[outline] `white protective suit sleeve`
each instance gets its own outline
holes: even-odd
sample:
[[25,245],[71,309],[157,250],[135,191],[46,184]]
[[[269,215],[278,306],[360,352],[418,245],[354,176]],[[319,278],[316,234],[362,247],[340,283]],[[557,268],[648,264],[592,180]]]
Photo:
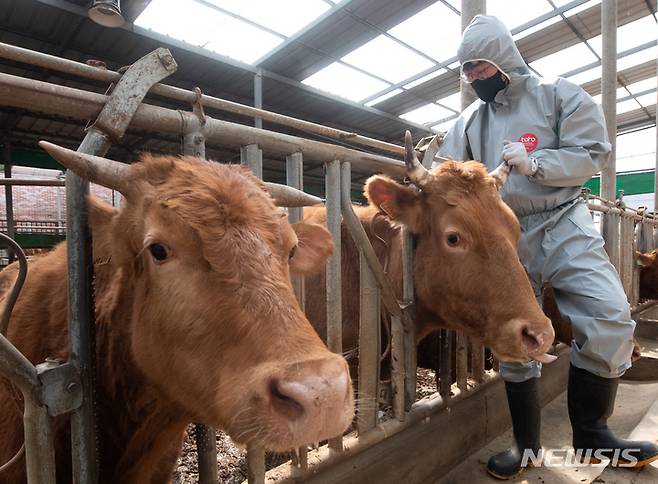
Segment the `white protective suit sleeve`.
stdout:
[[608,160],[611,146],[608,140],[603,113],[600,106],[582,88],[560,78],[555,86],[556,92],[557,122],[555,128],[559,141],[559,146],[555,149],[540,149],[530,154],[538,163],[537,172],[530,179],[540,184],[557,187],[582,186],[594,175],[603,169]]

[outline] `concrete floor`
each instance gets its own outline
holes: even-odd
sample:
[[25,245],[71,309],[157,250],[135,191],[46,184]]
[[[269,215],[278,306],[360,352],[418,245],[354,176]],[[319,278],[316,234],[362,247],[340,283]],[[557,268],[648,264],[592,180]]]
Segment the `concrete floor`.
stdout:
[[[641,472],[625,469],[612,472],[607,471],[598,479],[604,469],[599,466],[569,467],[544,467],[528,469],[518,478],[507,481],[497,481],[486,473],[486,462],[490,456],[509,447],[512,437],[510,430],[470,457],[434,484],[491,484],[497,482],[551,484],[576,484],[596,482],[610,484],[658,484],[658,465],[649,466]],[[614,413],[609,422],[611,428],[620,436],[627,437],[636,428],[647,412],[658,399],[658,383],[628,383],[622,381],[619,387]],[[542,410],[542,445],[546,448],[571,449],[571,430],[567,410],[566,391]],[[654,440],[658,439],[658,404],[652,408],[652,419],[655,424],[649,431],[643,420],[641,430],[652,435]],[[644,434],[642,438],[652,438]]]

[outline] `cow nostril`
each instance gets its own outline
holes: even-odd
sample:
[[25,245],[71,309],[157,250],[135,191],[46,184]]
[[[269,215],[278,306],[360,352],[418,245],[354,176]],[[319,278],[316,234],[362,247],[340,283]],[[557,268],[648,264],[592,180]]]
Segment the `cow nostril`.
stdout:
[[522,330],[522,341],[524,345],[530,353],[537,351],[541,346],[541,342],[537,336],[525,326]]
[[288,391],[288,387],[285,383],[278,379],[272,379],[269,385],[269,389],[271,404],[275,411],[283,415],[290,420],[298,420],[304,413],[304,408],[302,404],[294,398],[293,391]]

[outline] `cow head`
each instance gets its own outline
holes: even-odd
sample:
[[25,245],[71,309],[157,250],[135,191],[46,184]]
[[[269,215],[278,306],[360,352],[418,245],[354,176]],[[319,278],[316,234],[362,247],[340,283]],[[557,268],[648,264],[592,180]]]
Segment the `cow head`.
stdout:
[[[370,178],[365,185],[365,194],[369,201],[395,221],[408,227],[416,237],[414,265],[415,288],[419,305],[444,326],[461,330],[490,346],[496,356],[505,361],[527,361],[532,358],[548,362],[551,358],[544,354],[555,338],[551,324],[537,303],[528,278],[518,258],[517,247],[520,235],[519,223],[511,210],[502,200],[498,191],[507,179],[509,168],[504,166],[489,174],[481,163],[473,161],[461,162],[447,161],[432,170],[425,169],[418,160],[412,147],[411,134],[406,132],[406,159],[408,176],[415,186],[402,185],[387,177],[378,175]],[[431,144],[426,153],[426,158],[433,159],[438,147]],[[420,338],[433,329],[419,328]]]
[[243,166],[219,164],[190,157],[143,157],[142,162],[129,166],[106,159],[80,154],[43,142],[42,146],[65,166],[86,179],[120,191],[125,197],[121,210],[114,214],[110,224],[110,256],[117,267],[112,293],[116,293],[114,311],[129,328],[130,348],[134,362],[150,382],[197,421],[224,429],[239,443],[260,445],[278,451],[340,435],[352,421],[354,407],[348,368],[344,358],[329,351],[314,331],[296,301],[290,282],[290,271],[310,272],[321,269],[334,248],[329,233],[320,226],[302,223],[290,225],[284,212],[276,207],[264,184]]

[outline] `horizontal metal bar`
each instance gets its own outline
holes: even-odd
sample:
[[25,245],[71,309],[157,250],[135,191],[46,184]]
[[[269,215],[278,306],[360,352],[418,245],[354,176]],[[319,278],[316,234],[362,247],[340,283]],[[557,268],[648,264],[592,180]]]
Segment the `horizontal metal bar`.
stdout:
[[[334,139],[349,142],[382,150],[390,153],[404,155],[404,147],[350,132],[330,127],[242,104],[203,94],[200,99],[202,106],[249,117],[256,117],[269,122]],[[105,82],[117,82],[121,77],[120,73],[43,53],[3,43],[0,43],[0,57],[10,60],[57,71],[72,75]],[[149,93],[190,104],[197,100],[195,92],[163,84],[156,84]],[[402,124],[406,121],[399,119]]]
[[[384,156],[371,154],[344,147],[284,134],[218,120],[208,117],[205,129],[206,140],[218,142],[227,147],[235,149],[248,144],[258,144],[264,151],[284,157],[293,152],[300,152],[308,159],[323,162],[327,162],[338,159],[350,162],[359,169],[374,172],[382,172],[397,176],[405,176],[405,166],[403,162]],[[35,110],[50,113],[65,113],[70,117],[82,120],[92,119],[96,117],[107,100],[106,96],[76,89],[0,73],[0,104],[19,108]],[[134,128],[180,135],[186,119],[194,114],[141,103],[134,116],[130,126]]]
[[28,359],[6,338],[0,334],[0,375],[8,379],[19,387],[23,393],[31,391],[40,385],[36,369]]
[[65,180],[45,179],[23,179],[13,178],[9,179],[5,178],[0,178],[0,185],[10,185],[33,186],[65,186]]

